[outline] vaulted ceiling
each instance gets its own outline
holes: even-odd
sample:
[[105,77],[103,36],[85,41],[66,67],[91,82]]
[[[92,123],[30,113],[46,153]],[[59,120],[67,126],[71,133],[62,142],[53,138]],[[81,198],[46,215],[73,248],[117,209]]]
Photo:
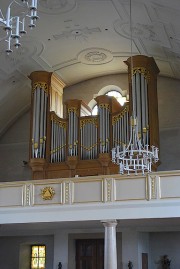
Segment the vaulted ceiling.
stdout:
[[[21,39],[22,46],[18,49],[13,49],[13,53],[8,56],[5,52],[5,41],[0,42],[0,134],[20,115],[29,107],[30,101],[30,82],[27,76],[33,71],[40,70],[53,71],[64,81],[67,86],[88,79],[99,76],[123,72],[127,72],[127,68],[123,61],[127,59],[131,54],[131,35],[132,37],[132,50],[133,54],[143,54],[154,58],[160,70],[160,75],[180,79],[180,30],[179,26],[180,10],[180,0],[132,0],[132,31],[130,34],[130,0],[38,0],[38,14],[40,18],[34,30],[28,30],[28,34]],[[0,7],[4,15],[10,0],[0,0]],[[3,27],[0,27],[0,37],[3,36]]]

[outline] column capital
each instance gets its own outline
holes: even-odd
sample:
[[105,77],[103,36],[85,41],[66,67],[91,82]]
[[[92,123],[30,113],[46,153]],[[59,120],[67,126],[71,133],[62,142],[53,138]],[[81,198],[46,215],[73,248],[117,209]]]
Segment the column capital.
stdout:
[[116,227],[118,222],[116,222],[118,221],[114,219],[112,220],[101,220],[101,222],[104,226],[105,227]]

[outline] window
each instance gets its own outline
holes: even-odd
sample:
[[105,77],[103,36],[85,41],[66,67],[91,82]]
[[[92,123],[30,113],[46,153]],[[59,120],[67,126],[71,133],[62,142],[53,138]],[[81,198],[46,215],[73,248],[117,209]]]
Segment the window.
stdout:
[[92,109],[92,115],[97,115],[98,113],[98,106],[96,104]]
[[32,246],[31,247],[31,269],[45,269],[45,261],[46,249],[45,245],[34,245]]
[[115,90],[112,90],[108,92],[107,91],[106,95],[115,97],[116,98],[121,98],[122,97],[121,93]]
[[[119,92],[115,90],[110,90],[112,91],[108,91],[105,95],[112,96],[116,98],[117,100],[121,105],[122,107],[126,101],[126,97],[123,97],[120,92]],[[97,115],[98,113],[98,108],[96,104],[92,109],[92,115]]]

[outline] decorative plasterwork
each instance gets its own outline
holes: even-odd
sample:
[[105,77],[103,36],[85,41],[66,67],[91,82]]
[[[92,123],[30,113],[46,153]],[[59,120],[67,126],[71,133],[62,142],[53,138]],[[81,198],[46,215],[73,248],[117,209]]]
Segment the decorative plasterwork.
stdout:
[[41,191],[41,196],[43,200],[52,200],[55,194],[55,192],[54,188],[50,187],[44,187]]
[[87,49],[80,52],[77,57],[80,62],[84,64],[91,65],[95,65],[104,64],[109,62],[113,60],[113,56],[111,52],[107,50],[100,48],[89,48],[91,49]]
[[0,54],[1,60],[1,64],[3,61],[4,65],[3,63],[4,68],[3,68],[6,73],[9,74],[13,73],[16,69],[18,65],[19,66],[24,59],[27,51],[28,50],[24,47],[22,50],[21,48],[14,53],[9,55],[6,55],[3,50],[2,52],[1,50]]
[[71,202],[71,194],[70,196],[71,188],[71,183],[72,182],[68,181],[63,183],[64,189],[64,204],[70,204]]
[[[132,28],[132,37],[135,38],[140,38],[144,43],[149,42],[158,43],[156,44],[167,46],[165,47],[170,47],[170,44],[168,39],[164,28],[162,24],[157,23],[153,24],[133,23]],[[128,21],[128,23],[122,23],[121,21],[117,20],[114,24],[114,28],[117,33],[124,37],[129,38],[131,37],[130,25]]]
[[157,193],[156,179],[157,181],[156,176],[157,175],[149,175],[148,173],[147,177],[148,183],[148,189],[147,198],[148,200],[155,199],[156,199]]
[[65,13],[71,11],[76,5],[76,1],[74,0],[50,0],[52,1],[46,0],[40,0],[39,3],[39,10],[44,13],[53,14]]
[[114,184],[114,179],[112,178],[107,178],[107,180],[106,178],[104,182],[105,186],[105,198],[104,198],[106,202],[112,202],[114,197],[113,198],[114,192],[113,194]]
[[25,188],[25,195],[26,193],[25,198],[25,205],[30,206],[31,202],[31,197],[32,185],[30,184],[28,185],[26,185]]
[[13,48],[13,53],[8,55],[5,52],[3,47],[0,47],[1,66],[3,66],[3,71],[7,74],[11,74],[17,70],[17,69],[21,71],[21,73],[22,73],[26,75],[27,68],[27,64],[25,69],[24,67],[27,61],[29,65],[28,68],[29,70],[29,66],[33,65],[34,61],[32,58],[39,56],[42,52],[44,48],[43,44],[37,40],[33,39],[25,38],[23,40],[22,46],[18,49]]
[[101,32],[100,28],[96,27],[97,28],[90,28],[86,27],[84,28],[75,28],[71,30],[63,31],[62,34],[57,34],[53,35],[54,39],[57,40],[58,40],[62,38],[66,38],[81,39],[87,40],[90,36],[91,35],[94,33],[96,33]]

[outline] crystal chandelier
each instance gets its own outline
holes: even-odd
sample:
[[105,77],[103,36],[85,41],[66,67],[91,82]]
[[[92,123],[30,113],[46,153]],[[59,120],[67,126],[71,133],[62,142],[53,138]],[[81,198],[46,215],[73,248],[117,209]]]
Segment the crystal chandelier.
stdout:
[[131,43],[131,68],[132,102],[132,115],[130,118],[130,133],[129,142],[126,146],[124,143],[122,147],[118,146],[112,149],[112,162],[119,165],[119,173],[122,174],[127,173],[128,175],[131,173],[142,173],[144,176],[144,173],[149,173],[152,171],[152,167],[153,163],[157,163],[159,159],[158,154],[158,148],[154,146],[149,147],[148,129],[147,131],[147,135],[146,139],[141,138],[141,137],[138,133],[138,119],[135,111],[136,111],[135,107],[136,99],[135,88],[133,76],[133,68],[132,45],[132,25],[131,4],[131,0],[130,1],[130,21]]
[[38,19],[37,12],[37,4],[38,0],[30,0],[32,1],[24,0],[14,0],[8,5],[7,9],[6,14],[4,17],[1,8],[0,10],[0,27],[2,27],[3,28],[5,32],[4,36],[0,37],[0,41],[4,40],[7,44],[6,49],[6,53],[8,54],[12,52],[12,45],[16,48],[17,48],[21,47],[20,38],[27,33],[25,29],[25,22],[26,18],[29,18],[29,25],[30,29],[33,29],[36,25],[36,20]]

